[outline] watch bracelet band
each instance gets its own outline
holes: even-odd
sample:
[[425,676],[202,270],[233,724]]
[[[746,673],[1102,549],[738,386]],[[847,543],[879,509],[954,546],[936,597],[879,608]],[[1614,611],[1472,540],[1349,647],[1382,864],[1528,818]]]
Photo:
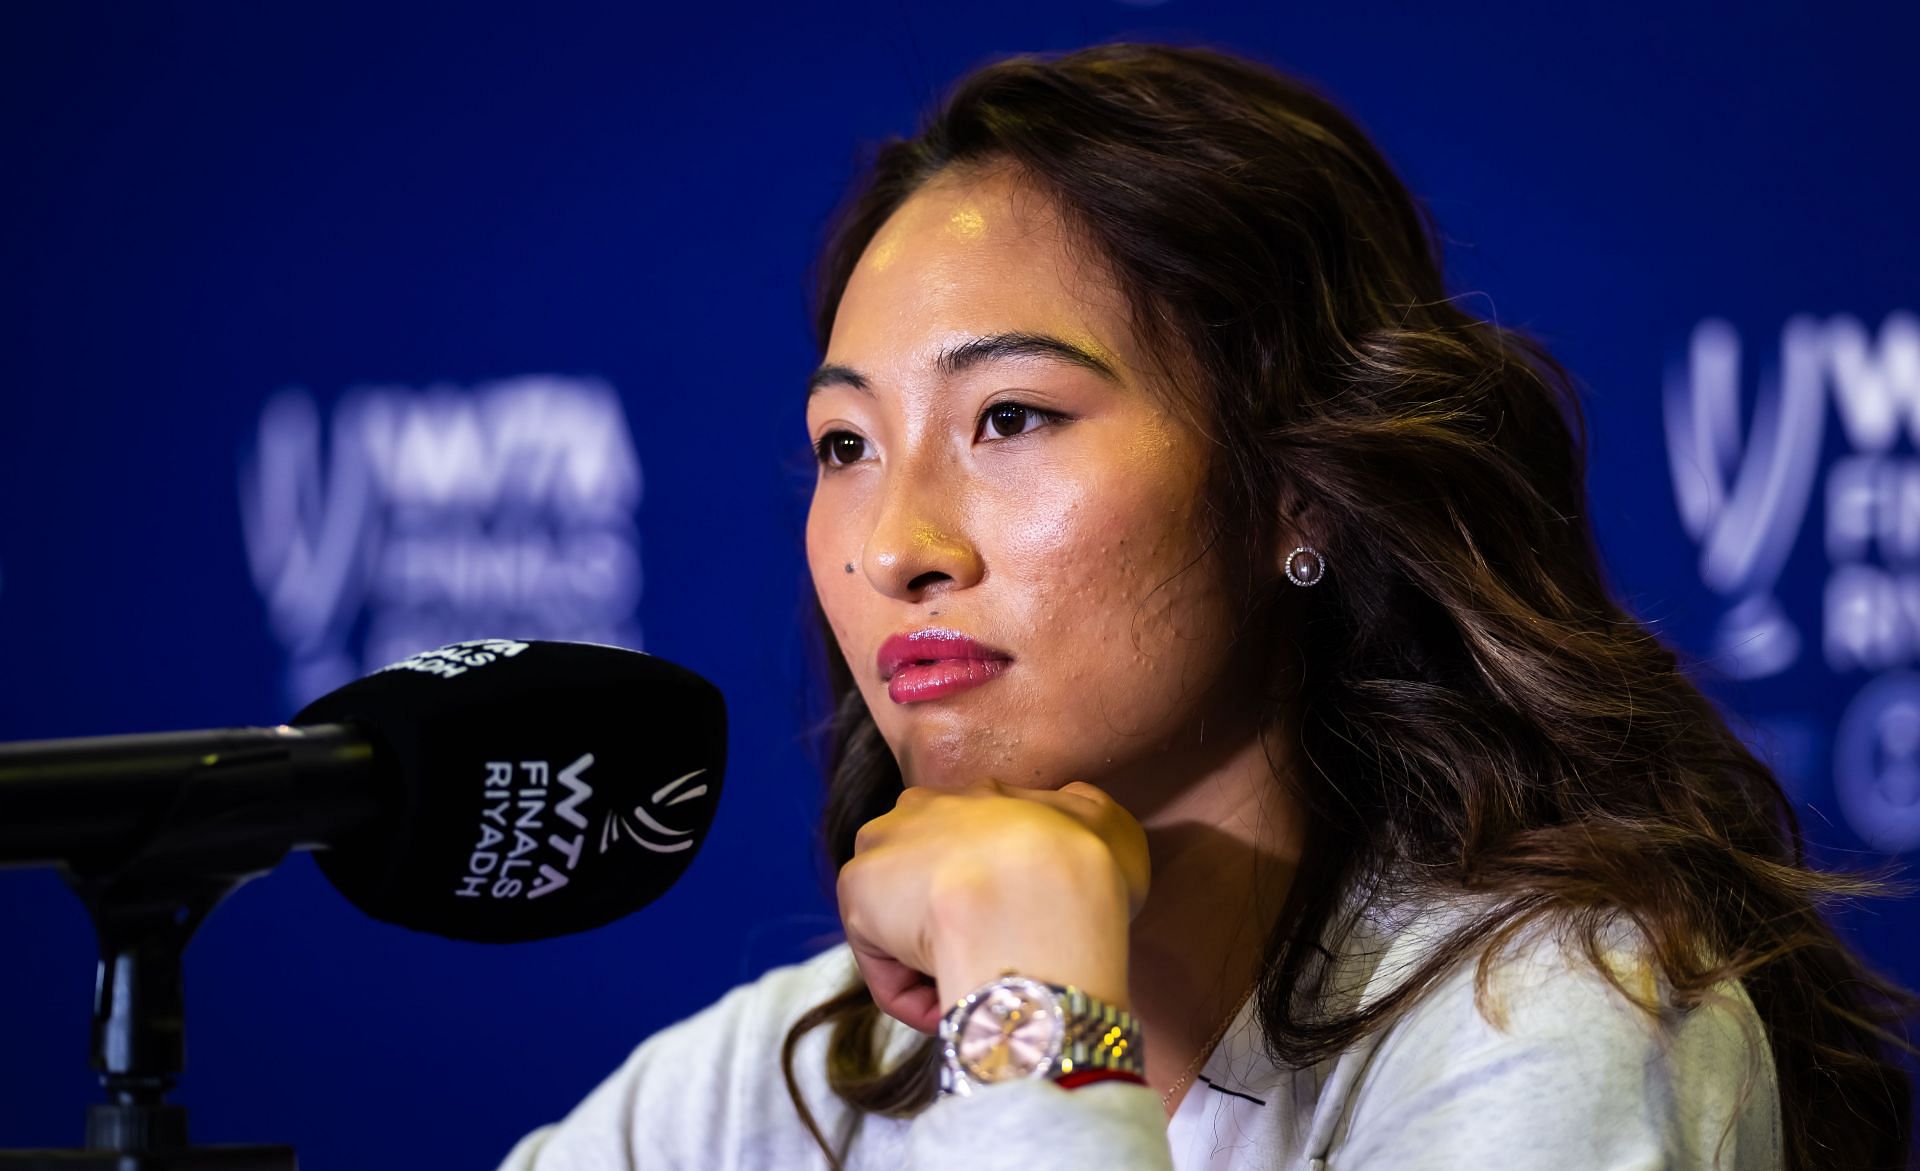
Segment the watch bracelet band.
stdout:
[[1088,994],[1078,987],[1048,984],[1060,1001],[1066,1025],[1060,1056],[1050,1077],[1083,1069],[1107,1069],[1144,1076],[1143,1047],[1140,1028],[1130,1012]]

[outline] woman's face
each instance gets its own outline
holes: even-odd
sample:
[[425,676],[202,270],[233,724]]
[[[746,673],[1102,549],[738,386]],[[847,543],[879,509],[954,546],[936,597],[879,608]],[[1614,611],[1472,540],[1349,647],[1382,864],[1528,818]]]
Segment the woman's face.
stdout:
[[[961,180],[943,176],[910,198],[876,234],[849,279],[806,413],[810,440],[824,453],[807,522],[807,553],[813,582],[838,645],[908,785],[961,786],[989,776],[1013,785],[1051,788],[1079,779],[1145,797],[1186,771],[1186,759],[1231,737],[1254,684],[1232,654],[1235,616],[1218,559],[1204,551],[1202,493],[1209,443],[1173,406],[1174,392],[1150,378],[1115,284],[1094,262],[1073,253],[1047,201],[1003,172]],[[975,653],[937,634],[963,635],[1004,659],[968,663],[951,657]],[[880,660],[887,649],[907,663],[895,669]]]

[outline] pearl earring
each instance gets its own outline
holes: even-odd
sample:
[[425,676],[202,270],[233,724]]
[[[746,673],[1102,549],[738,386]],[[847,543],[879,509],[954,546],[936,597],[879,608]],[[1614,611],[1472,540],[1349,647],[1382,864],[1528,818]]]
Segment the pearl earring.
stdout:
[[1325,574],[1326,558],[1311,546],[1304,545],[1294,549],[1289,555],[1285,563],[1285,571],[1288,578],[1295,586],[1307,587],[1317,584]]

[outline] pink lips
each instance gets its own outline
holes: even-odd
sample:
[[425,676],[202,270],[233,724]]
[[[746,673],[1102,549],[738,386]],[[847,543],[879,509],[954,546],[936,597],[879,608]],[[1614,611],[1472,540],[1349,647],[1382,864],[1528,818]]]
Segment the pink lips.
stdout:
[[919,702],[957,693],[990,680],[1010,665],[1011,657],[953,630],[923,629],[889,637],[879,650],[877,658],[881,678],[888,683],[889,696],[897,703]]

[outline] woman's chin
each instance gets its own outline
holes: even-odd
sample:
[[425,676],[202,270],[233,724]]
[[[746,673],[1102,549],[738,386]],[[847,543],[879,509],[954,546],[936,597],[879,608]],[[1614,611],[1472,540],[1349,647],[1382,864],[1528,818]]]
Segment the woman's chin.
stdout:
[[1018,764],[997,753],[981,753],[977,735],[969,745],[967,737],[944,736],[917,736],[906,753],[895,752],[903,778],[908,786],[947,789],[957,789],[976,785],[990,778],[1011,784],[1017,783],[1015,777]]

